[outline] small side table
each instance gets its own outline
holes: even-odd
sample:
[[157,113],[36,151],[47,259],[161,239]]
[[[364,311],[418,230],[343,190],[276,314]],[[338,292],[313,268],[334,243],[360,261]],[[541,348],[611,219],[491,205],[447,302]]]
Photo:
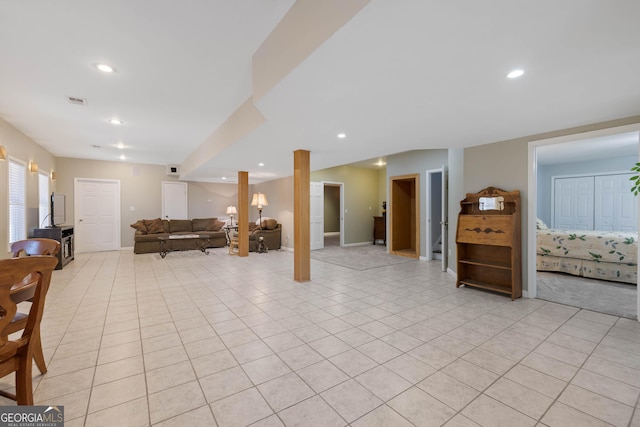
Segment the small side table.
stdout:
[[227,226],[223,227],[224,230],[226,235],[227,245],[228,246],[229,246],[231,241],[231,237],[230,234],[232,230],[237,232],[238,230],[238,226],[236,225],[234,226]]
[[386,246],[386,216],[374,216],[373,244],[375,245],[377,240],[382,240]]

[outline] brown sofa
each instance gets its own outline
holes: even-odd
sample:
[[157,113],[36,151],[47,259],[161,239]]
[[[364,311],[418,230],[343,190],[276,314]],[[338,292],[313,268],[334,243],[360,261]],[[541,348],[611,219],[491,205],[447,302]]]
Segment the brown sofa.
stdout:
[[[224,222],[216,220],[218,218],[210,218],[187,220],[163,220],[158,218],[151,220],[140,220],[130,226],[135,229],[134,242],[134,254],[153,253],[158,253],[160,250],[160,242],[158,237],[162,236],[196,234],[209,236],[208,248],[225,247],[227,243],[225,231],[223,230]],[[187,250],[198,249],[200,242],[196,240],[183,240],[177,239],[171,241],[173,250]]]
[[249,252],[257,252],[259,241],[261,237],[268,250],[279,250],[281,247],[281,225],[274,219],[267,219],[262,221],[262,228],[254,223],[249,224]]

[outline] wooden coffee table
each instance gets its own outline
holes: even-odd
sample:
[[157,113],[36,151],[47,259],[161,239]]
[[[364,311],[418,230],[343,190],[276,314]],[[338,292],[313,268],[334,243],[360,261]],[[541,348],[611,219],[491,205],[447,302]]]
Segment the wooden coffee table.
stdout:
[[168,252],[175,251],[188,250],[192,250],[191,248],[187,248],[183,249],[179,248],[174,248],[171,242],[178,240],[182,241],[187,240],[195,241],[198,243],[196,248],[202,252],[207,255],[209,254],[208,247],[210,237],[207,235],[189,234],[191,235],[182,235],[160,236],[158,237],[160,244],[160,250],[159,254],[164,259]]

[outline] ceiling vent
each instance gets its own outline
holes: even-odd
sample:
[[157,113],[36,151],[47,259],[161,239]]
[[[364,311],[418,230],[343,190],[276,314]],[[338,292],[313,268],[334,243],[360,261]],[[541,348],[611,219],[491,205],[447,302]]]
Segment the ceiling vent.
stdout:
[[68,99],[69,102],[73,104],[86,106],[85,105],[87,104],[87,100],[84,98],[73,97],[69,96]]
[[167,173],[166,171],[167,176],[179,176],[180,172],[179,171],[179,166],[177,165],[167,165]]

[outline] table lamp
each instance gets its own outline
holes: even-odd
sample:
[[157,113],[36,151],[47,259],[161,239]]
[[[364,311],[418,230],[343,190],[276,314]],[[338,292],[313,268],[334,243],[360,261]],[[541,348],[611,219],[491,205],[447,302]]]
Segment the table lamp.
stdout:
[[230,227],[231,226],[233,226],[233,215],[236,214],[237,214],[237,210],[235,206],[228,206],[226,209],[226,214],[229,215],[230,215],[231,221]]

